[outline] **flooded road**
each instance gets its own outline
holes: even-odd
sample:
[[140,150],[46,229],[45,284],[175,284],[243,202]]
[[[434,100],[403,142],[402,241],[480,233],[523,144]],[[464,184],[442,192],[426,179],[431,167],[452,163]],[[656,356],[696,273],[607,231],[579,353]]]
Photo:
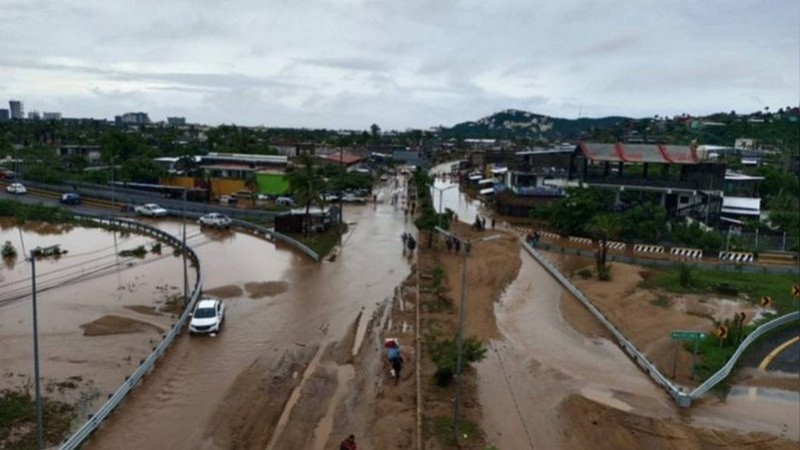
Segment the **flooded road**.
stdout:
[[509,286],[495,308],[498,325],[505,339],[492,341],[487,359],[478,365],[479,397],[484,409],[484,428],[491,443],[499,448],[554,448],[560,448],[561,435],[567,431],[560,428],[556,410],[563,399],[574,393],[580,393],[594,400],[628,410],[633,410],[648,402],[656,403],[657,409],[667,408],[666,400],[659,390],[636,368],[618,347],[606,339],[586,337],[570,328],[561,315],[561,301],[577,301],[571,298],[563,298],[565,294],[560,284],[525,252],[520,255],[522,263],[517,279]]
[[[376,205],[345,206],[344,217],[350,226],[343,248],[334,262],[315,263],[300,253],[251,236],[221,231],[203,231],[204,240],[201,245],[193,245],[201,260],[205,289],[233,285],[244,288],[247,283],[283,281],[289,285],[286,292],[258,299],[249,298],[245,288],[242,296],[226,299],[226,319],[221,333],[213,337],[180,337],[157,368],[90,441],[88,448],[219,448],[223,446],[211,436],[219,424],[214,423],[235,380],[239,380],[256,361],[259,366],[274,366],[293,352],[310,352],[311,361],[319,360],[319,349],[342,338],[361,311],[368,318],[377,306],[392,295],[395,288],[409,272],[409,261],[402,253],[401,233],[410,229],[411,223],[406,221],[402,210],[389,204],[380,203]],[[177,235],[178,223],[164,223],[159,226]],[[316,442],[324,442],[328,436],[319,436]],[[307,378],[302,371],[294,377]],[[303,432],[313,435],[313,427]]]
[[[796,440],[800,439],[800,409],[797,393],[759,388],[734,388],[725,401],[709,396],[695,403],[690,411],[682,410],[635,365],[616,344],[604,337],[589,337],[605,335],[603,328],[587,326],[589,335],[575,331],[565,319],[565,314],[570,314],[572,321],[590,323],[594,318],[554,279],[527,254],[521,254],[522,264],[518,277],[508,288],[494,310],[504,339],[491,341],[488,358],[478,365],[479,395],[484,413],[484,428],[491,443],[499,448],[563,448],[570,430],[564,429],[558,414],[563,401],[575,393],[606,406],[635,415],[686,423],[699,427],[734,429],[742,433],[763,432]],[[549,254],[550,258],[561,267],[568,267],[573,263],[568,256]]]
[[[43,224],[27,224],[19,228],[5,222],[0,230],[0,242],[11,242],[18,252],[17,260],[0,260],[0,365],[4,376],[0,378],[0,388],[14,388],[33,375],[32,349],[31,266],[23,257],[24,253],[38,246],[60,245],[67,253],[58,258],[50,257],[36,260],[36,277],[41,371],[47,395],[54,395],[76,405],[80,416],[84,416],[103,402],[107,393],[113,392],[160,338],[160,331],[169,327],[173,320],[172,314],[158,312],[157,308],[164,305],[167,297],[179,294],[182,276],[181,259],[174,256],[171,248],[164,246],[160,255],[149,252],[143,257],[119,257],[118,252],[142,245],[150,249],[155,240],[149,237],[116,233],[97,228],[59,227]],[[102,328],[86,326],[101,318],[107,319]],[[72,386],[67,389],[55,388],[66,380]],[[194,279],[194,272],[190,270],[190,284]]]
[[469,198],[466,193],[460,192],[459,186],[457,180],[441,175],[450,173],[450,167],[452,163],[444,163],[434,167],[431,171],[431,175],[437,175],[434,182],[434,189],[432,189],[432,199],[437,213],[440,209],[444,212],[448,208],[452,210],[458,215],[459,221],[467,223],[473,223],[476,215],[491,216],[491,211],[484,208],[479,200]]

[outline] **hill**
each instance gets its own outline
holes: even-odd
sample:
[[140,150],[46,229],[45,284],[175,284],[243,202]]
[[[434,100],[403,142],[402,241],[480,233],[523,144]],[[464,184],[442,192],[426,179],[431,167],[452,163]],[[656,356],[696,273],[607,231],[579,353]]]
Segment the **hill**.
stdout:
[[471,138],[534,138],[538,137],[549,138],[572,138],[587,134],[593,128],[606,128],[621,124],[631,119],[615,116],[599,118],[588,118],[572,119],[556,118],[520,110],[508,109],[474,121],[463,122],[441,130],[442,135],[450,137]]

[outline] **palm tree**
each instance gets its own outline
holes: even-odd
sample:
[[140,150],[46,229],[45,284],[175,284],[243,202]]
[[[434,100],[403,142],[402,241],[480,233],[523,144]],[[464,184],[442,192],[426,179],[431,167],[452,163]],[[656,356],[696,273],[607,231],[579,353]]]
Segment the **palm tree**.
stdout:
[[304,234],[307,237],[310,230],[310,207],[314,204],[319,206],[323,205],[322,193],[324,188],[324,180],[318,173],[314,164],[313,158],[309,154],[304,154],[299,157],[298,164],[291,168],[288,174],[288,180],[292,191],[298,203],[306,208]]
[[621,226],[616,216],[609,214],[603,214],[594,217],[587,226],[590,235],[599,241],[600,249],[598,250],[596,263],[598,272],[604,269],[606,265],[608,241],[617,238],[621,230]]

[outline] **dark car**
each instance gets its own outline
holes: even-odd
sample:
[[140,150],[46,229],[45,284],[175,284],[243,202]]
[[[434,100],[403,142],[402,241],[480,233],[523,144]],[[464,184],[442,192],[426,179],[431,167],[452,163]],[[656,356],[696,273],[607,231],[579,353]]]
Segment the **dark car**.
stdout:
[[81,203],[81,196],[77,193],[66,193],[61,196],[60,201],[62,204],[71,205],[77,205]]

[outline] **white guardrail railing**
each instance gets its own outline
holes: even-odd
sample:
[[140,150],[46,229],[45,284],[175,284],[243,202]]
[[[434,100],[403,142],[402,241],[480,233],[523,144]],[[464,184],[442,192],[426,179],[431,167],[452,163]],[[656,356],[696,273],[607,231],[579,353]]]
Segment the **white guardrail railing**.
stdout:
[[582,292],[560,273],[557,268],[542,255],[523,241],[523,247],[568,290],[609,330],[616,339],[618,343],[640,367],[680,405],[687,407],[691,405],[691,398],[664,376],[607,318],[584,296]]
[[670,395],[679,406],[687,408],[691,406],[693,400],[698,398],[723,380],[730,374],[739,358],[750,344],[766,333],[776,328],[796,320],[800,320],[800,312],[793,312],[777,318],[758,327],[745,338],[728,361],[722,368],[703,383],[688,394],[669,380],[623,335],[568,279],[561,274],[555,266],[527,243],[523,242],[523,247],[591,312],[612,334],[616,338],[618,343],[650,377]]
[[800,320],[800,311],[796,311],[779,317],[763,324],[754,330],[743,340],[734,353],[723,367],[699,386],[689,393],[692,400],[697,399],[726,378],[733,370],[738,360],[749,345],[766,333],[791,322]]
[[[141,379],[152,369],[156,362],[165,352],[180,332],[201,294],[202,288],[201,270],[197,256],[193,250],[188,246],[183,250],[187,252],[187,259],[193,262],[196,268],[197,275],[194,287],[191,293],[189,302],[180,316],[153,351],[109,398],[76,432],[61,444],[60,449],[69,450],[80,447],[84,442],[120,404]],[[176,237],[152,226],[129,220],[89,216],[78,216],[79,219],[94,222],[106,227],[114,227],[152,236],[176,248],[182,248],[182,241]]]

